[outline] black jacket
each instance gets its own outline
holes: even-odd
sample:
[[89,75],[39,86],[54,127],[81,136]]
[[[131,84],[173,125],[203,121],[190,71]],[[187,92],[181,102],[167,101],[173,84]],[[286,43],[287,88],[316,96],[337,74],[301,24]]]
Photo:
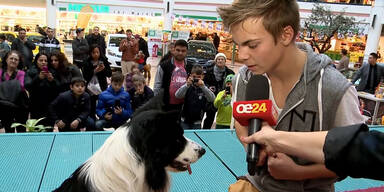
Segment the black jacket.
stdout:
[[91,106],[90,101],[90,97],[88,93],[86,93],[86,92],[77,99],[76,98],[73,94],[71,90],[70,90],[60,94],[51,104],[49,108],[49,113],[51,118],[56,121],[58,120],[62,120],[65,124],[69,124],[73,121],[78,118],[82,121],[80,122],[86,122],[86,120],[89,115]]
[[182,117],[184,118],[184,122],[187,123],[193,123],[197,121],[201,121],[203,118],[204,113],[206,105],[207,105],[207,100],[201,88],[193,86],[190,86],[187,91],[185,95],[183,108],[182,111]]
[[234,74],[234,71],[225,66],[225,71],[223,77],[221,81],[217,81],[214,74],[214,70],[213,66],[209,71],[207,71],[204,78],[204,82],[207,87],[212,90],[215,95],[217,95],[220,91],[224,90],[225,86],[225,80],[226,76],[231,75],[229,74]]
[[47,36],[40,41],[39,48],[39,52],[43,52],[49,54],[50,54],[55,51],[60,51],[60,43],[56,38],[50,39]]
[[359,178],[363,177],[373,179],[384,180],[384,133],[377,131],[369,131],[368,125],[362,124],[358,124],[345,127],[334,128],[329,131],[326,137],[325,143],[323,148],[325,160],[325,164],[328,169],[336,173],[340,177],[344,178],[348,176]]
[[103,36],[99,34],[100,35],[97,35],[91,34],[86,37],[86,41],[87,40],[89,46],[94,45],[92,44],[97,44],[99,47],[101,52],[101,56],[102,54],[104,58],[106,54],[106,44],[105,40]]
[[[99,61],[103,63],[105,67],[106,68],[102,71],[96,74],[101,90],[104,91],[108,88],[107,77],[111,77],[112,73],[110,66],[110,63],[104,58],[102,57],[101,56]],[[83,74],[84,78],[87,82],[91,82],[90,81],[94,75],[94,70],[97,66],[96,65],[94,66],[90,57],[85,64],[83,70]]]
[[31,103],[30,108],[31,114],[42,117],[47,115],[48,111],[48,107],[51,102],[56,98],[58,94],[59,82],[54,71],[50,70],[54,77],[54,81],[48,81],[47,78],[41,79],[39,77],[40,69],[34,65],[27,72],[25,78],[25,87],[28,91],[30,96],[30,101]]
[[16,38],[12,43],[11,49],[14,50],[16,50],[22,54],[23,58],[23,63],[17,68],[21,69],[30,68],[32,65],[33,56],[33,52],[32,52],[36,47],[36,46],[32,41],[28,40],[24,43],[18,38]]
[[59,86],[58,90],[60,94],[61,93],[70,89],[70,85],[72,78],[77,77],[82,77],[82,75],[79,68],[75,65],[72,64],[68,66],[65,71],[61,72],[60,72],[56,70],[55,72],[57,75],[57,77],[59,82]]
[[89,55],[89,47],[88,43],[86,39],[80,39],[76,38],[72,41],[73,59],[73,63],[80,63],[84,62],[88,59]]
[[[360,82],[356,89],[358,90],[356,91],[364,91],[368,92],[371,90],[366,90],[367,82],[368,84],[368,79],[370,68],[370,64],[365,63],[358,71],[357,71],[353,78],[352,83],[354,83],[359,79],[361,78]],[[384,67],[380,65],[376,64],[377,68],[377,74],[376,82],[374,82],[374,85],[376,88],[382,78],[384,78]]]
[[148,47],[147,41],[146,41],[142,38],[140,37],[138,44],[139,42],[139,51],[142,51],[145,56],[144,60],[144,64],[146,64],[146,61],[149,56]]
[[139,95],[135,94],[136,91],[135,88],[133,88],[128,91],[130,95],[131,103],[132,110],[134,111],[138,108],[144,104],[150,99],[154,96],[154,92],[147,86],[145,86],[144,89],[144,93]]

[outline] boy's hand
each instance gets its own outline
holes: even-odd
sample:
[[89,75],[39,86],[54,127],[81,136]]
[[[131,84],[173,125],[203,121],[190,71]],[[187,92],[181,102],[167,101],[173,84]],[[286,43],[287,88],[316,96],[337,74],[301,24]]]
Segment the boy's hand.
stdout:
[[303,180],[297,176],[300,168],[300,166],[295,163],[291,158],[283,153],[274,153],[273,155],[268,157],[268,170],[271,175],[274,179],[281,180]]
[[227,95],[225,91],[221,98],[223,101],[227,96]]
[[112,118],[112,114],[110,112],[106,112],[108,113],[105,113],[104,118],[105,119],[107,120],[111,120]]
[[65,127],[65,123],[61,120],[56,123],[56,124],[59,129],[63,129]]
[[118,115],[122,114],[123,109],[122,108],[118,106],[119,107],[115,107],[114,109],[114,113]]
[[204,81],[201,79],[200,78],[197,84],[200,88],[201,87],[205,86]]
[[79,121],[78,120],[74,120],[71,124],[71,126],[70,124],[71,129],[76,129],[78,127],[79,123]]

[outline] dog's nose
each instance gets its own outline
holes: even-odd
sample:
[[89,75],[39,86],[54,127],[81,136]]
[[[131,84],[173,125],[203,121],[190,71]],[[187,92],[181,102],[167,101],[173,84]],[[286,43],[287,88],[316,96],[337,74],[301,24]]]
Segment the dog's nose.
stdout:
[[198,153],[199,153],[199,158],[203,156],[206,152],[207,151],[203,148],[201,148]]

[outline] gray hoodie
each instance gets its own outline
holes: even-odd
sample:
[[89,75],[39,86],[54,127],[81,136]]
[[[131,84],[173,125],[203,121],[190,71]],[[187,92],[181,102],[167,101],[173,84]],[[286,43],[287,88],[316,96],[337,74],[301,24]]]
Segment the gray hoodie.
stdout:
[[[284,108],[278,118],[278,123],[275,129],[285,131],[306,131],[310,132],[315,131],[328,130],[333,127],[337,108],[345,92],[351,85],[331,64],[331,59],[325,55],[314,53],[309,45],[300,43],[296,46],[307,53],[307,62],[304,67],[303,73],[299,81],[287,96]],[[315,179],[299,181],[275,180],[269,173],[265,166],[260,175],[248,176],[251,182],[261,191],[287,192],[288,191],[334,191],[333,184],[336,180],[331,178],[325,179]],[[237,75],[233,80],[234,89],[236,94],[236,100],[245,100],[245,90],[247,82],[252,74],[246,67],[242,67]],[[313,163],[301,159],[293,158],[296,163],[302,165],[308,165]],[[236,83],[237,79],[239,79],[238,85]]]

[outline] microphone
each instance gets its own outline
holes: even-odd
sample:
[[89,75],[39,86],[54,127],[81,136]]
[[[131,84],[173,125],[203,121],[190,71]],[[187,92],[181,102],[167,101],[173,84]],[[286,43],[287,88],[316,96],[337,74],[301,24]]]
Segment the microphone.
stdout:
[[[269,125],[273,126],[276,125],[278,113],[274,107],[271,100],[269,100],[269,84],[267,78],[262,75],[253,75],[248,82],[246,89],[246,101],[239,101],[234,103],[233,108],[233,115],[236,120],[243,126],[248,126],[248,136],[253,134],[261,129],[262,121],[267,121]],[[259,153],[259,145],[255,143],[252,143],[248,145],[247,155],[248,171],[250,175],[254,175],[257,169],[256,165],[258,161]]]

